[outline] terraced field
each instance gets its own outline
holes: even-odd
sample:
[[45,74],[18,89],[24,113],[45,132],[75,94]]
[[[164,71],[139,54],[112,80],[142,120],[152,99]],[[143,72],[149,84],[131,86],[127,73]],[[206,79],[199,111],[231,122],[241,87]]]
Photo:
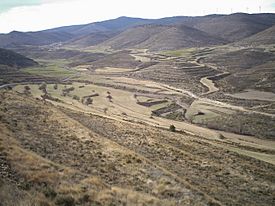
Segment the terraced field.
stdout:
[[[274,172],[275,166],[274,121],[273,102],[265,99],[247,100],[237,98],[224,92],[224,84],[231,75],[223,68],[208,62],[204,58],[225,48],[205,49],[197,50],[191,49],[161,53],[150,53],[145,50],[120,51],[110,55],[104,55],[105,60],[95,60],[98,62],[71,66],[58,62],[47,62],[44,66],[19,70],[14,75],[6,69],[1,78],[2,86],[0,93],[0,199],[5,200],[4,205],[22,202],[31,205],[63,205],[68,202],[74,205],[205,205],[275,205],[275,179]],[[7,196],[8,191],[15,191],[16,196]],[[125,62],[118,62],[126,54]],[[117,59],[115,66],[110,64]]]

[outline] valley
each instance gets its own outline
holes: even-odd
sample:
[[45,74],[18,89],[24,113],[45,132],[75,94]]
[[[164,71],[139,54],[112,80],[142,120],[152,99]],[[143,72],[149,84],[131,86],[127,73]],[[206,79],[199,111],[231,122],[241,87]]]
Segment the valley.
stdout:
[[[3,58],[0,67],[0,196],[3,205],[105,205],[153,205],[157,206],[206,205],[273,205],[275,201],[275,138],[275,69],[275,47],[270,36],[275,20],[274,14],[264,14],[254,15],[237,14],[225,16],[187,17],[153,20],[122,17],[117,19],[91,24],[60,28],[36,33],[10,33],[1,41],[4,55],[12,49],[11,58]],[[211,27],[226,21],[225,26],[230,31],[212,33]],[[246,27],[245,32],[240,29],[239,34],[231,37],[228,32],[235,29],[235,23]],[[255,38],[260,42],[252,46],[249,42]],[[13,40],[15,35],[25,35],[18,41]],[[250,26],[250,21],[257,19],[257,24]],[[40,43],[40,38],[51,33],[46,37]],[[97,30],[91,32],[90,27]],[[7,40],[13,41],[9,45]]]

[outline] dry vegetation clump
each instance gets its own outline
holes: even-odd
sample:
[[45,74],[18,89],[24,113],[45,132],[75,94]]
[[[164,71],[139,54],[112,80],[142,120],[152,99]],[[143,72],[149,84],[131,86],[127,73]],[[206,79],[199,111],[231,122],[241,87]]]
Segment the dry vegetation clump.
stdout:
[[69,95],[70,93],[71,92],[75,90],[75,88],[73,87],[68,87],[70,88],[65,88],[62,90],[62,94],[60,95],[64,96],[64,97]]
[[24,85],[24,89],[23,93],[26,95],[31,95],[31,89],[27,84],[25,87]]
[[110,101],[108,102],[112,102],[113,97],[109,94],[105,97]]
[[54,84],[53,88],[55,89],[53,90],[57,90],[58,88],[58,84]]
[[47,92],[47,84],[45,82],[43,83],[39,86],[39,90],[41,90],[45,95]]
[[80,99],[80,97],[76,95],[73,95],[73,99],[79,101]]

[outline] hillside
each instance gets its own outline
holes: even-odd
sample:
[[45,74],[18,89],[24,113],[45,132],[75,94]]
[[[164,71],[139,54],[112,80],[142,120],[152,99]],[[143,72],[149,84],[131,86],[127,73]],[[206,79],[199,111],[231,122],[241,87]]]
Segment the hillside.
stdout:
[[0,34],[0,47],[6,48],[19,47],[17,46],[28,45],[38,46],[43,45],[48,45],[53,43],[66,41],[73,37],[72,36],[72,35],[67,33],[61,32],[48,32],[44,31],[36,32],[22,32],[14,31],[8,34]]
[[[228,150],[229,146],[223,146],[224,142],[218,139],[209,139],[193,135],[172,132],[143,124],[132,123],[84,113],[74,110],[57,107],[49,102],[45,103],[39,98],[34,98],[14,92],[0,92],[0,105],[6,110],[0,110],[0,156],[0,198],[4,205],[19,205],[25,202],[35,205],[138,205],[163,205],[167,206],[186,205],[232,205],[270,205],[274,203],[272,186],[274,182],[274,165]],[[235,150],[242,148],[243,143],[234,145]],[[266,150],[270,153],[275,150]]]
[[[22,32],[14,31],[7,34],[0,34],[0,47],[9,48],[16,47],[24,45],[32,45],[36,46],[47,45],[55,43],[65,42],[70,40],[77,41],[74,43],[82,45],[86,43],[89,46],[94,45],[94,44],[108,39],[109,34],[107,34],[108,32],[113,33],[128,28],[132,26],[143,24],[151,20],[139,19],[141,18],[118,17],[120,18],[104,21],[81,25],[77,25],[61,27],[35,32]],[[83,37],[85,40],[78,40]],[[87,37],[90,33],[92,36]],[[105,34],[102,36],[103,32]]]
[[267,51],[269,49],[259,48],[243,48],[239,49],[236,47],[231,49],[232,51],[229,50],[221,51],[214,49],[211,51],[212,55],[204,57],[200,60],[204,63],[214,65],[218,68],[231,74],[228,77],[220,79],[215,83],[226,92],[237,92],[246,90],[251,89],[271,92],[275,93],[274,84],[274,71],[274,65],[275,57],[274,52]]
[[[162,19],[146,19],[126,17],[122,17],[105,21],[79,25],[67,26],[35,32],[22,32],[14,31],[8,34],[0,34],[0,47],[7,48],[11,48],[26,45],[32,45],[37,46],[68,42],[64,46],[81,47],[86,47],[93,46],[106,41],[113,37],[117,34],[123,32],[129,32],[129,29],[134,29],[135,31],[128,33],[135,36],[131,37],[127,36],[127,38],[133,38],[125,41],[121,40],[118,40],[124,37],[117,37],[117,41],[122,41],[123,46],[113,46],[114,48],[119,47],[124,48],[131,47],[147,40],[153,34],[166,29],[159,26],[173,26],[177,27],[179,24],[197,29],[193,31],[189,28],[189,33],[186,31],[167,32],[167,35],[171,35],[180,42],[175,43],[167,42],[159,48],[155,48],[156,46],[152,45],[152,49],[159,49],[166,46],[166,44],[179,44],[183,47],[190,47],[185,43],[190,43],[190,46],[212,45],[227,42],[235,42],[260,32],[267,29],[275,24],[275,14],[250,14],[238,13],[230,15],[211,15],[200,17],[189,17],[183,16],[160,18]],[[196,33],[194,39],[189,38],[190,33]],[[205,43],[206,33],[209,35],[209,41]],[[160,36],[153,41],[160,39],[164,38]],[[140,25],[139,30],[135,29]],[[215,36],[218,40],[213,40]],[[155,24],[155,28],[151,26]],[[143,25],[145,28],[141,29]],[[176,47],[171,46],[172,49]],[[149,32],[149,34],[143,34]],[[182,35],[184,37],[178,37]],[[188,40],[185,39],[186,36]]]
[[264,45],[275,44],[275,26],[273,26],[263,31],[252,36],[241,41],[236,43],[237,45],[250,46],[257,46]]
[[107,67],[116,68],[126,68],[124,69],[131,68],[136,68],[139,64],[140,66],[141,62],[137,61],[134,57],[130,55],[130,52],[125,50],[126,51],[122,51],[110,54],[96,60],[92,62],[92,68],[103,68]]
[[232,42],[240,40],[255,34],[264,30],[275,24],[275,14],[255,14],[235,13],[237,14],[225,15],[212,15],[201,17],[188,18],[181,22],[184,24],[205,32],[211,35],[219,37]]
[[20,68],[32,66],[37,65],[37,62],[36,62],[31,59],[27,58],[24,56],[9,50],[3,49],[0,48],[0,65],[4,65],[12,67],[16,67]]
[[142,25],[129,29],[99,45],[99,46],[108,47],[114,49],[121,49],[136,48],[154,50],[170,50],[182,48],[187,47],[206,46],[211,45],[222,44],[226,42],[221,39],[216,38],[209,35],[196,29],[191,28],[186,26],[176,26],[154,25]]
[[64,46],[68,47],[83,48],[96,45],[105,41],[113,37],[118,33],[116,32],[109,32],[105,31],[107,32],[98,32],[76,38],[73,39],[64,44]]
[[120,17],[118,18],[104,21],[91,23],[82,25],[77,25],[61,27],[48,30],[46,31],[51,32],[64,32],[69,33],[75,36],[84,36],[93,33],[111,31],[117,31],[122,30],[128,28],[132,26],[143,24],[150,22],[152,21],[150,20],[138,18],[124,17]]

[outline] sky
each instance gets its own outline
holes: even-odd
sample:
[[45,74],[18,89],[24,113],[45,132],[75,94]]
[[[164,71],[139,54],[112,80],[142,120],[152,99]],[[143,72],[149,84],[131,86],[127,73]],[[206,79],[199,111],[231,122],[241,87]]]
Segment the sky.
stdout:
[[149,18],[158,18],[174,16],[199,16],[216,13],[219,14],[227,14],[239,12],[252,13],[275,13],[275,0],[190,0],[107,0],[0,0],[0,33],[7,33],[15,30],[18,31],[37,31],[61,26],[82,24],[112,19],[122,16]]

